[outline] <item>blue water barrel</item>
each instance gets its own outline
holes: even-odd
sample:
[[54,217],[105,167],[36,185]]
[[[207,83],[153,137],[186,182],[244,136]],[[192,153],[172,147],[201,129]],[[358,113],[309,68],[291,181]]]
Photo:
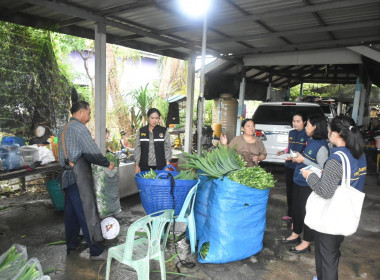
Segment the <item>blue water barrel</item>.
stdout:
[[3,136],[1,141],[1,145],[7,145],[14,144],[18,144],[20,147],[25,145],[25,139],[21,137],[13,136]]

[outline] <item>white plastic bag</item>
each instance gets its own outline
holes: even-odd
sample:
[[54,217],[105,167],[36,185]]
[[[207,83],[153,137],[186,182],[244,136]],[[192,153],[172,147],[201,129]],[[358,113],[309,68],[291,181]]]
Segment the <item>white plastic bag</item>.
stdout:
[[35,272],[33,273],[28,272],[28,280],[39,280],[43,279],[46,280],[51,278],[48,276],[44,276],[42,268],[40,263],[38,259],[36,258],[32,258],[26,262],[24,266],[18,271],[17,275],[12,278],[12,280],[24,279],[25,278],[25,274],[28,270],[32,270]]
[[[13,244],[7,251],[0,256],[0,280],[8,280],[13,278],[24,265],[26,262],[28,257],[27,254],[27,250],[25,246],[17,244]],[[15,255],[19,255],[15,258],[13,256],[13,261],[10,261],[9,257],[12,255],[15,256]]]
[[39,149],[39,160],[41,161],[41,165],[43,165],[51,162],[55,162],[55,158],[53,152],[51,150],[44,146],[40,146]]

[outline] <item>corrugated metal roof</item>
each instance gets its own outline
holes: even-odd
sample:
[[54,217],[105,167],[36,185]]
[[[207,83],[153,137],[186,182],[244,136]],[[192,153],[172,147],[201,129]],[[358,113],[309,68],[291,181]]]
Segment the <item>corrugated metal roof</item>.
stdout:
[[[380,0],[374,0],[214,0],[208,19],[207,47],[208,53],[225,60],[225,67],[218,65],[218,69],[231,73],[235,72],[229,63],[242,65],[245,57],[254,54],[272,53],[339,48],[358,46],[367,46],[373,49],[375,44],[380,43]],[[60,26],[59,30],[64,33],[90,38],[94,37],[95,22],[104,22],[107,26],[107,42],[116,44],[162,55],[185,59],[195,53],[200,54],[202,41],[202,19],[193,20],[185,16],[178,8],[177,1],[173,0],[109,0],[105,1],[89,0],[25,0],[21,1],[0,0],[0,20],[12,22],[40,28],[55,26]],[[312,81],[311,77],[317,77],[321,67],[309,65],[300,69],[295,65],[265,67],[257,68],[246,65],[245,71],[253,76],[252,80],[265,84],[272,80],[272,86],[285,87],[303,81]],[[325,75],[325,82],[341,82],[340,76],[345,76],[347,82],[355,82],[350,77],[356,75],[359,71],[357,67],[332,66],[328,65],[331,75]],[[241,75],[239,70],[234,75]]]

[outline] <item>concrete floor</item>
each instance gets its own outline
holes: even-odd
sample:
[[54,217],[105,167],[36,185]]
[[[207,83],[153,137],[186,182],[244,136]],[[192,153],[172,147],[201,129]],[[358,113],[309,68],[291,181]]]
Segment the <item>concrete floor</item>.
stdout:
[[[29,191],[14,197],[0,197],[0,209],[5,206],[11,206],[0,212],[1,221],[0,226],[0,254],[4,252],[14,243],[26,245],[29,258],[34,257],[38,258],[44,271],[49,270],[48,275],[54,280],[69,280],[78,279],[93,280],[105,278],[105,262],[88,261],[89,256],[87,248],[78,254],[66,255],[66,245],[45,246],[49,242],[64,240],[63,212],[55,212],[46,191],[34,192]],[[261,280],[283,280],[312,279],[315,274],[314,255],[314,243],[311,253],[296,255],[287,252],[291,245],[282,245],[280,239],[290,234],[290,224],[282,221],[281,216],[285,215],[286,203],[283,167],[269,165],[265,167],[272,171],[277,181],[276,186],[271,189],[267,213],[267,224],[264,240],[264,249],[256,255],[240,261],[224,264],[201,264],[196,261],[196,255],[191,255],[189,246],[183,239],[178,243],[176,249],[172,243],[168,245],[166,256],[168,260],[178,250],[181,259],[195,263],[195,268],[187,268],[179,264],[180,271],[190,277],[197,279],[240,280],[250,279]],[[352,236],[345,238],[341,248],[342,255],[339,270],[340,279],[380,279],[380,255],[378,251],[380,247],[380,187],[376,185],[376,178],[374,168],[370,166],[366,182],[365,190],[366,196],[358,232]],[[104,245],[108,247],[122,243],[125,239],[125,234],[129,225],[145,214],[138,195],[134,195],[121,200],[122,212],[118,219],[121,226],[120,235],[115,239],[106,241]],[[123,265],[112,262],[111,279],[137,279],[136,273]],[[183,279],[186,277],[169,273],[177,272],[175,267],[178,262],[178,257],[167,263],[167,280]],[[160,279],[159,268],[155,261],[151,261],[151,279]],[[176,231],[178,235],[184,231],[184,227],[177,224]]]

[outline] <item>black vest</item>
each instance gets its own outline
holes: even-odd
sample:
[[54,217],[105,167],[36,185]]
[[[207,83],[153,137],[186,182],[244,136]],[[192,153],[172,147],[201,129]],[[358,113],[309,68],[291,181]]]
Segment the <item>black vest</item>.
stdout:
[[[167,129],[163,127],[158,125],[154,127],[153,132],[154,143],[156,162],[156,168],[160,170],[166,166],[166,159],[165,155],[164,142],[166,130]],[[149,168],[148,162],[149,150],[149,130],[148,125],[140,128],[140,138],[141,156],[139,165],[140,165],[141,170],[148,170]]]

